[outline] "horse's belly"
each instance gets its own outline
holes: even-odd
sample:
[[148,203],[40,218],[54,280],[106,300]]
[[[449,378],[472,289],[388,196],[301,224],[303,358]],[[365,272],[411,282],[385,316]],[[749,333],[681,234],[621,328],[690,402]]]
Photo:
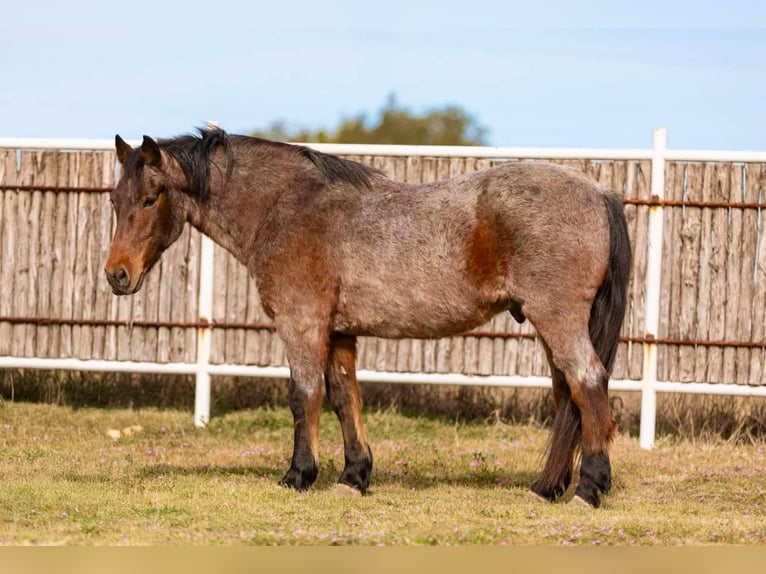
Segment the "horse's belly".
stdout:
[[508,309],[509,299],[504,293],[496,293],[489,296],[479,294],[467,286],[450,286],[444,283],[417,288],[369,289],[361,287],[344,289],[340,292],[334,322],[334,329],[348,334],[389,338],[437,338],[459,334],[483,324],[500,311]]

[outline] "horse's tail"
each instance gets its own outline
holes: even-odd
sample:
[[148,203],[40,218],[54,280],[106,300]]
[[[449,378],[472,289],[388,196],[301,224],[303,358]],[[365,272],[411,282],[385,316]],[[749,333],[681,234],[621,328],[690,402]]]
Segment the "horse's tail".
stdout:
[[611,374],[627,303],[627,291],[632,260],[632,255],[623,204],[617,193],[610,192],[604,195],[606,205],[610,239],[609,259],[606,275],[596,294],[591,310],[589,325],[589,334],[595,350],[607,372]]

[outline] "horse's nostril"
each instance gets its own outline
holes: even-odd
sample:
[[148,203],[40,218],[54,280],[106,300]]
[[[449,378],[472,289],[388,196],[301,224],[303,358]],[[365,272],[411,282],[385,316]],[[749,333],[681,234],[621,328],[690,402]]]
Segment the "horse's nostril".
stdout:
[[119,266],[115,273],[115,277],[117,281],[121,286],[125,287],[129,285],[129,276],[127,272],[123,266]]

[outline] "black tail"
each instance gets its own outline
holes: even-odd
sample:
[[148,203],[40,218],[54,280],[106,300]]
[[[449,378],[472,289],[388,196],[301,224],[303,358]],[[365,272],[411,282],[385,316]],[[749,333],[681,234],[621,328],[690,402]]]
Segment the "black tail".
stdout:
[[595,350],[607,372],[611,374],[627,303],[627,292],[632,260],[632,254],[623,204],[617,193],[609,193],[604,196],[607,210],[610,238],[610,247],[607,274],[597,293],[591,309],[589,332]]

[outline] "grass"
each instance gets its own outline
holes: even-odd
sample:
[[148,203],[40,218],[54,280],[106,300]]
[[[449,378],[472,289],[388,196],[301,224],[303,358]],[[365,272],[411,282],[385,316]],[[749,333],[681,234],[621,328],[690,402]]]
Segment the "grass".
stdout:
[[234,412],[214,419],[206,429],[195,429],[189,412],[151,409],[92,409],[5,401],[0,408],[0,544],[6,545],[520,545],[763,545],[766,541],[766,445],[757,441],[750,444],[660,438],[655,451],[641,451],[635,438],[621,433],[612,450],[615,487],[598,511],[533,500],[527,489],[540,467],[547,430],[538,426],[451,422],[447,419],[404,416],[391,410],[370,410],[365,418],[375,457],[374,479],[368,497],[341,496],[332,488],[344,465],[340,434],[332,413],[323,413],[320,440],[320,478],[310,492],[298,493],[276,486],[288,464],[292,442],[292,418],[286,408],[264,408]]

